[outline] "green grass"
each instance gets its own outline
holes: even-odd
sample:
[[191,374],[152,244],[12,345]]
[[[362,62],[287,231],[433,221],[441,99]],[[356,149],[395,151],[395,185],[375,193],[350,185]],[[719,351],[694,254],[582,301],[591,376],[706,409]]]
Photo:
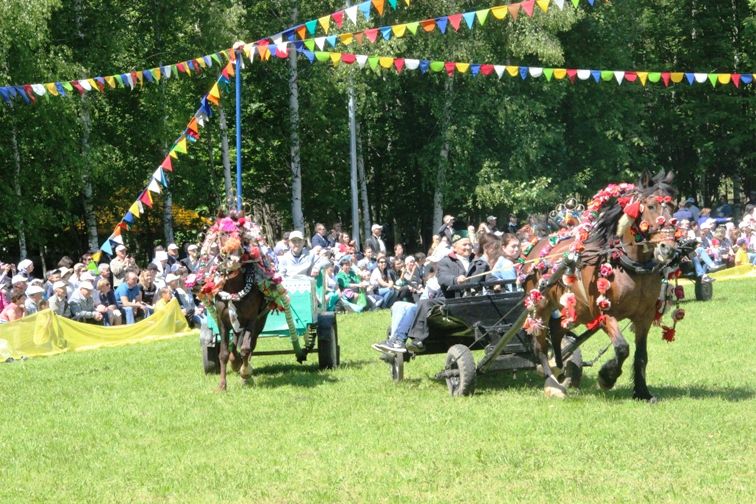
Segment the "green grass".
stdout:
[[[650,336],[648,382],[661,403],[653,405],[631,401],[631,362],[614,390],[606,393],[596,389],[596,368],[587,369],[582,392],[562,401],[544,399],[541,379],[532,373],[483,376],[473,398],[450,398],[444,385],[429,378],[443,366],[444,355],[422,357],[406,365],[406,380],[397,386],[390,381],[388,368],[369,347],[386,333],[387,312],[339,317],[343,367],[321,373],[314,362],[299,366],[290,355],[255,359],[255,387],[243,387],[233,374],[227,394],[216,394],[217,376],[203,376],[196,336],[156,343],[43,358],[0,366],[0,502],[513,502],[526,501],[545,502],[747,502],[756,494],[756,405],[752,365],[756,360],[753,336],[756,282],[732,281],[715,283],[715,300],[707,303],[685,302],[688,317],[678,326],[678,342],[663,343],[656,328]],[[607,339],[601,333],[585,345],[585,356],[591,359]],[[260,349],[286,345],[286,341],[263,340]]]

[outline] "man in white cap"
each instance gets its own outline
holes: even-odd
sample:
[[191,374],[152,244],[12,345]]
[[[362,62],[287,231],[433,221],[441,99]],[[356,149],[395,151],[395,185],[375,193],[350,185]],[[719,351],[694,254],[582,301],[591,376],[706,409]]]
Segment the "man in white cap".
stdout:
[[198,246],[194,244],[190,244],[187,248],[187,257],[181,260],[181,262],[187,269],[191,273],[196,273],[199,267],[199,255]]
[[318,272],[318,268],[316,267],[318,256],[317,254],[308,252],[305,248],[304,234],[300,231],[296,230],[289,233],[289,242],[290,250],[283,255],[279,260],[279,273],[284,277],[297,275],[316,276]]
[[92,283],[88,281],[84,281],[79,284],[78,292],[73,295],[70,301],[70,308],[73,320],[82,322],[102,324],[104,317],[104,313],[108,310],[103,305],[95,306],[94,298],[92,296],[93,287]]
[[166,251],[162,250],[157,250],[155,253],[155,257],[151,263],[157,265],[158,276],[165,280],[167,274],[171,272],[171,268],[168,264],[168,255]]
[[12,277],[11,282],[12,289],[21,292],[25,292],[28,286],[27,279],[28,278],[21,274],[17,274]]
[[127,256],[127,249],[123,244],[119,244],[116,248],[116,257],[110,261],[110,270],[112,277],[114,286],[117,287],[123,282],[127,270],[130,265],[130,262]]
[[27,316],[38,312],[41,308],[41,304],[43,300],[43,296],[45,291],[41,286],[31,285],[26,290],[25,310]]
[[20,261],[17,266],[18,274],[22,275],[28,280],[32,279],[33,277],[32,273],[34,269],[34,266],[32,261],[28,259],[23,259],[25,260]]
[[170,243],[167,248],[167,263],[170,267],[170,271],[174,272],[177,267],[179,260],[179,247],[174,243]]
[[369,248],[373,250],[373,255],[377,257],[378,253],[386,254],[387,250],[384,242],[381,237],[382,233],[383,226],[374,223],[371,227],[371,236],[365,241],[366,248]]
[[186,318],[190,327],[200,327],[205,316],[201,307],[197,306],[193,296],[190,292],[188,293],[179,285],[180,277],[174,273],[169,273],[166,278],[166,285],[171,291],[173,295],[178,301],[182,312]]
[[68,302],[67,287],[67,283],[61,280],[56,282],[53,286],[54,294],[48,298],[48,304],[50,309],[56,314],[67,318],[71,318],[70,306]]

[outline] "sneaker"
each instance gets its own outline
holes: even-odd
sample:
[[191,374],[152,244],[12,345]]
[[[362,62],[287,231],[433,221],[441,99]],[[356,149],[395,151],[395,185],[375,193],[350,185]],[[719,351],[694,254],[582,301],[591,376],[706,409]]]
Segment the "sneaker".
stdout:
[[702,276],[701,281],[704,283],[711,283],[715,281],[716,279],[713,278],[706,274]]
[[397,339],[392,338],[380,343],[373,345],[378,349],[388,352],[401,353],[405,353],[407,350],[403,342]]
[[406,350],[415,353],[423,353],[426,349],[422,341],[416,340],[412,340],[407,342],[405,346]]

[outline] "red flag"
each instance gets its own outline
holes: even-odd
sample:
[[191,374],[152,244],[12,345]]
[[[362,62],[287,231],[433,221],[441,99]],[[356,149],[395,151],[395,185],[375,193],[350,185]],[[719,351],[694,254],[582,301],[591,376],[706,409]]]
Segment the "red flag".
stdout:
[[161,163],[160,167],[164,170],[169,172],[173,171],[171,158],[170,155],[165,157],[164,161]]
[[491,74],[494,70],[494,66],[490,64],[482,64],[480,68],[481,73],[485,76],[487,76]]
[[535,0],[526,0],[521,3],[522,8],[530,18],[533,16]]
[[457,13],[459,14],[448,15],[448,20],[451,25],[455,31],[458,31],[462,18],[462,14]]
[[353,64],[356,60],[356,56],[355,54],[347,53],[342,53],[341,56],[341,61],[346,64]]
[[665,87],[667,87],[669,86],[670,78],[670,72],[663,72],[661,75],[662,79],[664,83]]
[[733,85],[737,88],[739,88],[740,81],[741,79],[741,75],[737,73],[733,73],[732,75],[731,73],[731,79],[733,83]]
[[568,69],[566,70],[569,80],[573,83],[574,83],[576,78],[577,72],[577,70],[575,69]]
[[397,73],[401,73],[404,67],[405,62],[405,58],[395,58],[394,61],[394,65],[396,69]]
[[632,83],[636,81],[638,76],[637,77],[637,73],[633,72],[627,72],[626,71],[624,79]]
[[378,33],[378,29],[374,28],[363,31],[365,35],[368,39],[369,39],[371,43],[375,43]]
[[332,17],[336,24],[337,24],[338,28],[342,28],[344,15],[344,11],[342,10],[343,11],[339,11],[332,14]]
[[445,65],[445,69],[447,73],[450,77],[453,76],[454,72],[456,68],[456,64],[453,62],[446,62]]

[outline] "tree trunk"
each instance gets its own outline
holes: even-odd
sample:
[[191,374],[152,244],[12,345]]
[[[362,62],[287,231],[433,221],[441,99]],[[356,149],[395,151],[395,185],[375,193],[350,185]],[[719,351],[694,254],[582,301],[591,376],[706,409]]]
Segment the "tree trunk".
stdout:
[[[21,204],[22,200],[21,179],[21,166],[20,153],[18,143],[18,136],[15,121],[12,120],[11,139],[14,161],[14,178],[13,183],[17,201]],[[27,245],[25,231],[24,215],[22,210],[19,214],[17,226],[18,226],[19,260],[27,259]]]
[[97,250],[99,247],[99,242],[96,213],[94,207],[92,180],[92,168],[90,160],[90,138],[92,125],[89,99],[86,95],[82,95],[81,100],[80,116],[82,125],[81,149],[82,171],[81,175],[82,179],[83,204],[87,231],[87,238],[89,250]]
[[[291,162],[292,184],[292,210],[293,228],[297,230],[304,230],[304,221],[302,205],[302,187],[300,151],[299,124],[298,76],[297,63],[297,54],[293,47],[289,47],[289,66],[290,70],[289,83],[290,126],[290,146]],[[297,2],[295,2],[292,11],[292,20],[295,24],[298,16]]]
[[[172,195],[168,173],[164,175],[169,184],[163,189],[163,221],[165,244],[167,245],[174,242],[174,234],[172,217],[173,209]],[[162,44],[162,30],[160,2],[156,0],[153,0],[153,7],[155,14],[153,22],[153,28],[155,36],[155,48],[158,53],[162,54],[163,49]],[[165,138],[165,124],[167,115],[166,106],[165,91],[166,79],[161,79],[159,85],[161,96],[161,117],[159,129],[163,141],[162,156],[167,154],[168,147]],[[163,65],[162,57],[158,64],[161,68]]]
[[233,191],[230,161],[228,130],[225,112],[222,103],[219,107],[219,123],[221,136],[222,160],[224,172],[225,192],[225,209],[229,210],[235,207],[235,195]]
[[441,134],[442,140],[436,176],[436,180],[433,199],[433,226],[434,232],[441,226],[444,213],[443,205],[444,203],[444,194],[446,182],[446,174],[448,163],[449,150],[450,150],[448,130],[450,125],[451,115],[453,84],[453,78],[448,78],[445,83],[444,103],[443,112]]
[[356,123],[357,159],[357,164],[361,199],[363,230],[363,236],[369,237],[371,233],[370,229],[372,224],[370,216],[370,210],[368,197],[367,180],[364,161],[364,157],[360,126],[359,122]]

